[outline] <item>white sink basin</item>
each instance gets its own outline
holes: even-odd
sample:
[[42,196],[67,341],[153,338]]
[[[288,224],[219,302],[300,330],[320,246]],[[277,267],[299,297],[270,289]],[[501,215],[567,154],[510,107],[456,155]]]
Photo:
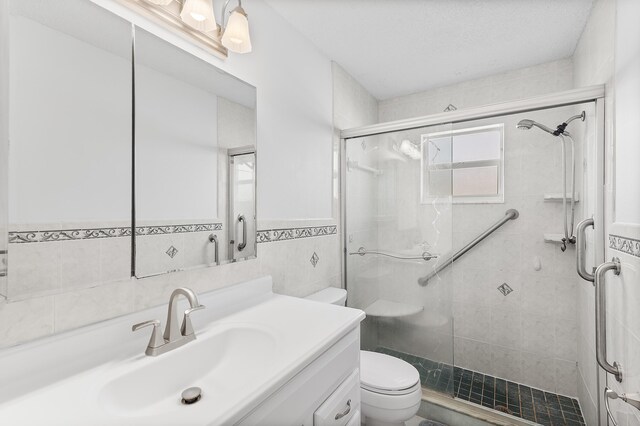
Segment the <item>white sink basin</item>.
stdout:
[[246,386],[251,380],[260,379],[260,374],[264,375],[273,359],[277,344],[277,340],[274,333],[255,324],[227,324],[215,327],[198,335],[197,339],[180,348],[156,357],[139,356],[127,361],[122,365],[114,365],[116,378],[105,384],[99,395],[100,404],[109,412],[117,416],[156,416],[179,410],[185,410],[189,408],[180,402],[182,390],[195,386],[202,388],[202,399],[198,404],[222,399],[224,395]]
[[[165,305],[0,352],[0,383],[10,383],[11,387],[0,385],[0,424],[23,425],[98,426],[126,425],[147,426],[206,426],[238,424],[279,389],[300,373],[316,358],[357,326],[365,315],[361,311],[273,294],[269,276],[225,289],[199,295],[199,301],[208,307],[192,317],[197,339],[155,358],[143,354],[150,334],[131,333],[131,325],[152,318],[164,318],[168,309]],[[203,399],[191,405],[181,404],[181,393],[189,387],[201,387]]]

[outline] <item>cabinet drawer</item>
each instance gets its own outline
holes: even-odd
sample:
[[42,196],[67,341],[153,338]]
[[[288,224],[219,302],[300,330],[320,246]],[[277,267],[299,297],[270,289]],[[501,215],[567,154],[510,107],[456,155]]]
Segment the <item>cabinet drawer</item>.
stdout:
[[314,426],[343,426],[347,425],[356,412],[360,411],[360,391],[359,370],[356,369],[348,378],[343,381],[340,385],[314,413]]
[[360,410],[357,410],[353,415],[351,419],[347,424],[346,426],[361,426],[361,415]]

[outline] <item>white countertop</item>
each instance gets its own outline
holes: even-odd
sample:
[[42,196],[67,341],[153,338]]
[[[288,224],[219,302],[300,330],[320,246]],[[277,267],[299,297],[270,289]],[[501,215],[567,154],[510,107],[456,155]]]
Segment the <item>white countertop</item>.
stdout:
[[[71,425],[154,424],[188,425],[228,424],[237,422],[357,325],[364,317],[363,311],[272,294],[270,276],[231,288],[200,295],[200,302],[207,306],[208,317],[193,315],[197,340],[158,357],[146,357],[144,353],[150,332],[131,333],[131,325],[142,320],[156,318],[165,321],[166,307],[160,307],[0,352],[2,388],[0,392],[0,417],[2,424],[21,425]],[[162,387],[175,386],[177,390],[196,385],[203,389],[203,398],[197,404],[186,406],[179,403],[179,391],[162,400]],[[216,363],[214,379],[202,379],[199,371],[209,362]],[[216,317],[215,310],[225,315]]]

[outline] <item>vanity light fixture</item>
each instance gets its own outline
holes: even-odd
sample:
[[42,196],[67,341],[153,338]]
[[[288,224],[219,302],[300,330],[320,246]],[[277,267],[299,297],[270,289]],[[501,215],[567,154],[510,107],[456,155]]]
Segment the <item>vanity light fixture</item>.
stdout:
[[186,0],[180,14],[181,19],[184,23],[201,32],[209,32],[216,29],[217,25],[213,11],[211,0]]
[[226,0],[222,10],[222,22],[219,30],[221,37],[221,44],[231,51],[242,54],[252,52],[252,47],[250,37],[249,27],[247,15],[245,11],[242,7],[241,0],[238,0],[238,5],[231,13],[225,28],[225,13],[230,0]]

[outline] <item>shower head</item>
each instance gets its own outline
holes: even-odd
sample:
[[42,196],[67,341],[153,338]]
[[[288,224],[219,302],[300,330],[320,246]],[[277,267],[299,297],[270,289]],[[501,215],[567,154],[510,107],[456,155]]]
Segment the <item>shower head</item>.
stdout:
[[519,129],[524,130],[528,130],[535,126],[548,133],[553,134],[554,134],[554,130],[542,124],[541,124],[529,119],[525,119],[518,122],[517,127]]
[[567,120],[561,124],[557,126],[555,130],[529,119],[524,119],[519,122],[516,127],[522,130],[528,130],[535,126],[546,132],[551,134],[555,136],[566,135],[570,135],[565,129],[570,122],[577,119],[584,121],[586,116],[585,112],[583,110],[582,113],[571,117]]
[[524,119],[517,123],[517,128],[523,130],[527,130],[531,129],[534,123],[534,120]]

